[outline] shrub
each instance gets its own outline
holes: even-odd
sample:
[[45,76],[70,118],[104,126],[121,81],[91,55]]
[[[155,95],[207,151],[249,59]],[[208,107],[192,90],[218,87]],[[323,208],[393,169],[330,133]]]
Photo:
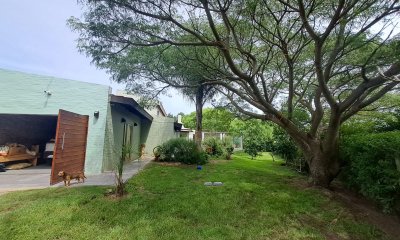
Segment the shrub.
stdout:
[[396,164],[396,160],[400,155],[400,131],[394,131],[392,132],[348,135],[343,137],[340,150],[342,158],[346,164],[342,173],[342,179],[347,186],[357,190],[362,194],[380,204],[386,213],[392,211],[395,205],[400,199],[400,173]]
[[244,152],[248,154],[254,159],[254,157],[258,156],[258,151],[259,153],[257,142],[255,141],[251,141],[254,139],[248,138],[244,141]]
[[248,154],[253,158],[259,155],[260,152],[265,152],[270,150],[271,149],[270,144],[272,143],[272,139],[268,136],[264,136],[259,134],[255,131],[250,134],[244,137],[243,142],[243,146],[244,152]]
[[[272,136],[272,127],[267,122],[255,119],[250,119],[252,120],[242,121],[243,120],[232,121],[231,126],[231,131],[234,135],[238,136],[242,136],[243,142],[243,148],[244,152],[248,153],[253,158],[258,155],[259,152],[268,151],[270,148],[268,144],[271,142]],[[235,144],[239,145],[240,141],[238,142],[235,138]]]
[[204,140],[202,144],[203,144],[204,147],[207,154],[214,156],[219,156],[223,154],[223,146],[221,140],[220,140],[216,138],[212,137]]
[[225,148],[229,147],[233,147],[234,146],[233,139],[231,136],[225,136],[222,141],[222,146]]
[[295,144],[294,142],[286,132],[279,127],[275,127],[274,130],[274,137],[273,146],[272,148],[274,153],[278,154],[279,155],[287,161],[292,162],[299,158],[301,154],[298,148]]
[[198,149],[195,142],[191,141],[181,138],[175,138],[177,139],[172,139],[164,143],[157,148],[155,153],[158,157],[158,161],[173,162],[179,162],[187,164],[204,164],[208,161],[206,153]]
[[226,160],[230,160],[232,159],[231,155],[232,156],[234,149],[234,147],[226,147],[224,153],[225,151],[225,158]]
[[233,154],[234,148],[233,138],[229,136],[225,136],[225,137],[222,142],[223,149],[224,155],[226,160],[231,160],[231,155]]

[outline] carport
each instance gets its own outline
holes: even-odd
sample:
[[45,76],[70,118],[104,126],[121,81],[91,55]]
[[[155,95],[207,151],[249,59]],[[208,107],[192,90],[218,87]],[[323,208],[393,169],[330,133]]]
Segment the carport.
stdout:
[[[32,146],[37,146],[39,152],[43,153],[46,144],[50,139],[54,139],[55,137],[57,122],[57,115],[44,115],[22,114],[0,114],[0,146],[9,143],[17,143],[26,146],[30,150],[32,150]],[[18,162],[24,158],[24,154],[12,154],[8,156],[7,160]],[[41,165],[45,164],[42,154],[39,154],[37,164]]]
[[[39,145],[38,165],[24,169],[16,170],[9,170],[0,174],[3,177],[7,176],[7,181],[0,181],[0,187],[5,188],[8,186],[2,186],[13,182],[17,185],[20,184],[28,187],[43,186],[44,180],[52,185],[62,180],[56,175],[60,170],[71,172],[84,171],[88,124],[88,116],[81,115],[71,112],[65,111],[60,109],[58,115],[9,114],[0,114],[0,145],[4,145],[8,143],[16,143],[24,145],[29,149],[35,145]],[[51,139],[55,139],[53,156],[53,160],[50,164],[46,164],[43,160],[43,154],[46,143]],[[24,156],[21,152],[19,157],[9,152],[8,155],[0,157],[0,162],[7,164],[17,162],[24,161]]]
[[18,170],[10,170],[6,172],[0,172],[0,193],[5,192],[17,190],[30,189],[42,188],[49,185],[49,179],[51,172],[51,167],[42,164],[37,166],[32,167]]

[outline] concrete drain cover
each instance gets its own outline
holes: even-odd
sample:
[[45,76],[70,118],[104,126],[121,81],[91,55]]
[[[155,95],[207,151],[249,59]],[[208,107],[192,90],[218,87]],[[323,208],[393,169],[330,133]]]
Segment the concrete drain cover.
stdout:
[[204,185],[207,186],[221,186],[224,184],[221,182],[205,182]]

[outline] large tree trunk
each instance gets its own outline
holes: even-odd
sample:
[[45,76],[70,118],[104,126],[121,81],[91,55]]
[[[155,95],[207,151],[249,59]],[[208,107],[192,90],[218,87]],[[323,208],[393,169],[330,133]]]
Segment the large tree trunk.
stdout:
[[[340,115],[337,109],[332,108],[330,119],[328,126],[320,126],[320,130],[319,134],[317,130],[306,133],[303,132],[295,126],[292,122],[281,119],[275,121],[276,123],[286,130],[286,131],[291,137],[299,148],[301,149],[308,164],[311,181],[313,185],[328,188],[330,184],[339,173],[340,172],[341,164],[339,157],[339,143]],[[319,125],[319,120],[315,124]]]
[[334,142],[326,141],[315,141],[310,144],[310,148],[304,153],[309,167],[311,181],[313,185],[328,188],[330,184],[336,177],[339,174],[341,165],[338,152],[338,140],[335,136]]
[[204,92],[204,88],[203,86],[199,86],[196,92],[196,97],[195,101],[196,109],[196,126],[195,141],[197,145],[198,148],[201,149],[202,137],[202,118],[203,104]]

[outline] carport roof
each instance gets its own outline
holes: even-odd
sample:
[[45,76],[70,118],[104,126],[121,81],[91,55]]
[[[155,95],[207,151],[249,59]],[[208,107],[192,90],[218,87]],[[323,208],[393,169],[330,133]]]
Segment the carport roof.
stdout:
[[110,103],[120,104],[124,106],[132,112],[136,114],[139,114],[140,116],[145,118],[151,121],[153,120],[153,117],[133,99],[132,98],[110,94]]

